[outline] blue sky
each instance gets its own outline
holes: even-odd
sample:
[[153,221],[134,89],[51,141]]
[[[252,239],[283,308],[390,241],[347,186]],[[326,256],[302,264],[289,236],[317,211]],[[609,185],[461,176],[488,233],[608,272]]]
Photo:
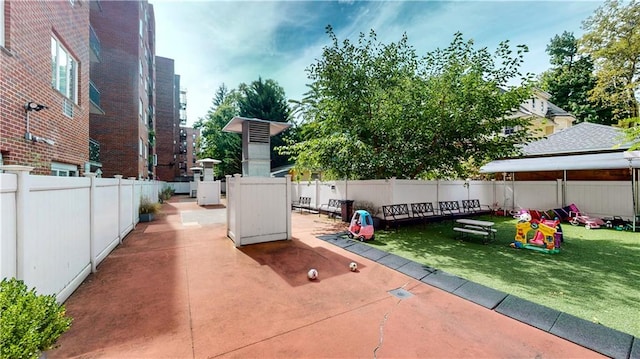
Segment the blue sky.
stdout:
[[215,92],[223,82],[229,88],[236,88],[241,83],[250,83],[260,77],[275,80],[284,88],[287,98],[300,99],[309,81],[305,69],[321,56],[323,46],[328,45],[329,39],[325,32],[326,25],[331,24],[339,39],[355,39],[360,32],[367,33],[374,28],[379,40],[385,43],[398,41],[404,32],[419,55],[448,46],[455,32],[461,31],[465,39],[473,39],[477,47],[487,47],[493,51],[502,40],[509,40],[512,45],[524,44],[530,47],[522,70],[538,74],[549,68],[549,58],[545,51],[550,39],[566,30],[574,33],[578,37],[583,33],[581,25],[604,1],[323,1],[201,1],[149,0],[154,6],[156,25],[156,55],[175,59],[175,72],[181,76],[181,86],[187,89],[187,113],[189,125],[207,114]]

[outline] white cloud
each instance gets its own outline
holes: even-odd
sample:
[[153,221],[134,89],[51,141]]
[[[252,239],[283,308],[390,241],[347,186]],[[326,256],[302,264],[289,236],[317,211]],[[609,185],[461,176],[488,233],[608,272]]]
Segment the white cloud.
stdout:
[[156,19],[156,51],[158,55],[175,59],[176,73],[181,75],[182,86],[188,89],[188,121],[192,123],[207,113],[216,90],[223,82],[230,88],[257,80],[258,76],[274,79],[283,87],[289,98],[299,99],[307,89],[305,84],[309,82],[305,69],[318,59],[329,40],[325,33],[325,26],[331,23],[339,40],[347,38],[355,40],[360,32],[368,33],[371,28],[375,30],[381,42],[386,43],[399,40],[404,32],[408,34],[409,42],[420,55],[448,45],[456,31],[461,31],[466,39],[474,38],[477,47],[486,46],[493,51],[501,40],[509,39],[513,46],[523,43],[530,47],[523,70],[538,73],[549,67],[545,49],[551,37],[565,30],[581,35],[580,24],[601,2],[528,2],[440,1],[436,2],[402,1],[383,2],[343,1],[334,2],[322,1],[308,2],[286,1],[253,2],[243,1],[177,1],[153,0]]

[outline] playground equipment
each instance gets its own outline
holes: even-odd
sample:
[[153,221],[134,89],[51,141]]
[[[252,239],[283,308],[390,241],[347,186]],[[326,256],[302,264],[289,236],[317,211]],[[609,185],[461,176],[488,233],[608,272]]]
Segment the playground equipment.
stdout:
[[348,234],[349,238],[356,238],[362,241],[368,240],[372,240],[375,238],[374,231],[373,220],[370,214],[365,210],[356,210],[353,215],[348,229],[349,233]]
[[[516,233],[515,240],[509,245],[514,248],[523,248],[551,254],[560,252],[561,241],[563,241],[562,232],[559,219],[550,220],[543,217],[540,219],[533,219],[530,213],[522,213],[516,227]],[[533,230],[536,230],[533,236],[530,240],[528,234]]]
[[565,220],[569,222],[572,226],[584,225],[586,229],[593,229],[600,228],[605,226],[605,222],[601,218],[590,216],[584,212],[580,211],[576,205],[572,203],[568,206],[561,208],[554,209],[553,211],[557,216],[561,220]]

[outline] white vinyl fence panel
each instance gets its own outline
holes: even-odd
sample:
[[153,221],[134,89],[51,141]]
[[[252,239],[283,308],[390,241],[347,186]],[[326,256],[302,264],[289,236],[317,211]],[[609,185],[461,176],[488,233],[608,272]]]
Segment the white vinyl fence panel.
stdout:
[[190,194],[190,182],[168,182],[167,184],[169,187],[173,189],[175,194]]
[[92,210],[100,214],[100,220],[95,221],[94,241],[94,245],[92,249],[92,254],[96,259],[95,265],[99,264],[120,242],[119,219],[119,179],[95,178],[94,206]]
[[162,186],[163,182],[155,182],[117,179],[96,178],[94,173],[83,178],[71,177],[37,176],[28,174],[32,167],[18,166],[2,166],[7,173],[0,173],[0,208],[2,212],[0,227],[0,278],[16,277],[43,294],[54,294],[60,302],[65,301],[82,282],[134,227],[134,223],[138,220],[138,204],[143,193],[157,201],[157,192]]
[[573,203],[583,212],[591,216],[602,217],[610,216],[614,214],[626,217],[633,217],[633,204],[631,200],[632,196],[632,187],[631,182],[621,181],[609,181],[606,186],[602,186],[602,182],[592,181],[568,181],[567,186],[567,204]]
[[17,248],[15,239],[17,235],[16,222],[16,206],[17,176],[14,174],[8,174],[0,173],[0,252],[0,278],[9,277],[15,277],[16,273],[16,254]]
[[119,218],[120,238],[122,238],[134,228],[134,226],[137,222],[137,216],[139,204],[139,196],[137,197],[133,194],[135,193],[134,188],[135,180],[130,180],[120,179],[119,196]]
[[356,206],[358,201],[359,202],[365,201],[370,202],[381,211],[381,206],[389,202],[392,196],[392,190],[388,181],[384,180],[364,180],[362,181],[348,181],[346,184],[346,189],[347,199],[356,201]]
[[514,209],[524,208],[531,209],[545,210],[562,207],[561,188],[561,183],[556,181],[518,181],[514,183],[515,202]]
[[431,202],[437,208],[439,201],[460,201],[464,199],[478,199],[482,205],[503,209],[507,212],[524,208],[529,209],[548,210],[574,203],[584,212],[599,216],[621,216],[628,219],[633,218],[633,208],[631,182],[601,181],[568,181],[563,185],[563,180],[549,181],[478,181],[470,180],[442,181],[399,180],[393,178],[386,180],[348,181],[343,180],[322,182],[316,181],[295,183],[292,187],[291,193],[294,200],[301,196],[312,197],[312,205],[328,203],[328,199],[344,199],[370,202],[379,209],[382,205],[423,202]]
[[18,243],[22,246],[22,251],[18,247],[18,275],[30,287],[36,287],[42,294],[57,294],[63,292],[71,282],[80,282],[90,273],[90,179],[73,177],[29,176],[29,192],[26,203],[27,224],[24,229],[24,239]]
[[438,196],[438,181],[424,181],[402,180],[390,180],[391,187],[387,192],[391,192],[392,200],[388,199],[383,203],[380,204],[380,206],[388,204],[400,204],[404,203],[408,204],[413,203],[430,202],[437,206]]

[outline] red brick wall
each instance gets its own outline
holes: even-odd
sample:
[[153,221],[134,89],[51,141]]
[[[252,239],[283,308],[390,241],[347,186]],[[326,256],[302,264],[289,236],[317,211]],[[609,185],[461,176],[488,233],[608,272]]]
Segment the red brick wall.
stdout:
[[[144,110],[155,106],[155,96],[146,92],[144,79],[147,75],[152,88],[155,77],[153,67],[149,67],[149,62],[145,55],[145,47],[148,55],[152,60],[156,51],[153,42],[154,31],[153,8],[145,1],[100,1],[101,7],[91,6],[91,24],[100,40],[101,48],[101,61],[91,65],[91,79],[101,93],[100,105],[105,114],[90,114],[90,127],[91,137],[100,143],[100,160],[102,164],[103,176],[108,177],[118,174],[128,177],[148,178],[152,176],[148,171],[148,160],[139,155],[139,143],[142,138],[145,147],[149,148],[149,131],[154,129],[156,120],[152,121],[151,127]],[[145,7],[148,13],[148,31],[144,31],[141,40],[139,28],[139,19],[144,17]],[[143,119],[139,115],[139,99],[143,101]],[[138,69],[142,61],[142,80]],[[153,148],[149,151],[148,158],[153,158]]]
[[[50,166],[52,161],[75,165],[81,173],[89,156],[89,71],[90,65],[89,32],[89,8],[87,4],[77,2],[74,6],[68,1],[5,1],[6,37],[5,47],[0,49],[0,146],[5,164],[27,165],[36,167],[32,174],[50,174]],[[64,95],[51,87],[51,37],[53,33],[58,38],[78,62],[78,104],[74,106],[73,118],[68,117],[62,113]],[[30,132],[34,135],[56,141],[54,146],[24,140],[26,129],[26,115],[24,106],[29,100],[48,106],[48,109],[30,112]]]
[[157,139],[156,146],[156,150],[158,158],[158,165],[156,169],[159,180],[168,181],[173,181],[175,177],[176,159],[174,159],[175,149],[179,140],[179,119],[177,115],[177,111],[179,104],[179,91],[176,97],[176,87],[179,89],[179,77],[175,76],[174,71],[174,60],[162,57],[156,56],[156,135]]

